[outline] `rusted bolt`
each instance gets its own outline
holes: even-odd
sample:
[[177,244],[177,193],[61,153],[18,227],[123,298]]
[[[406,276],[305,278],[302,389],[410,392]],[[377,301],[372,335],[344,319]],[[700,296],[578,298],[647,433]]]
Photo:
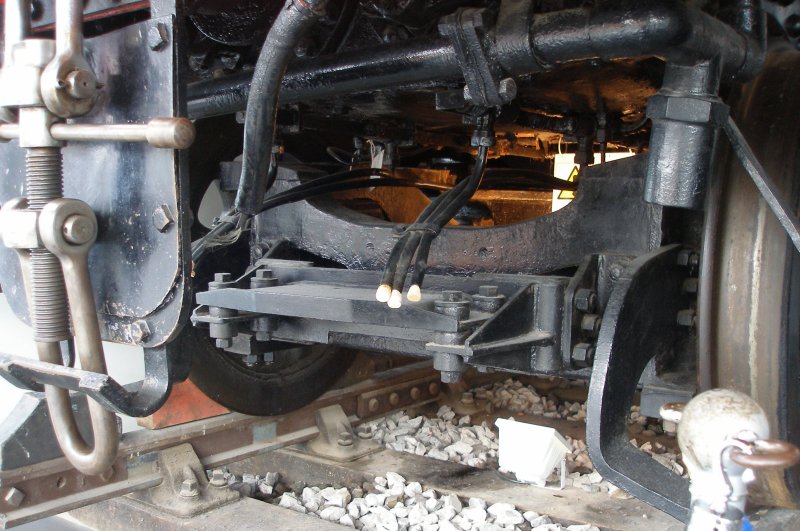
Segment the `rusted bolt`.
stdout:
[[181,484],[179,495],[185,498],[191,498],[199,496],[199,487],[198,482],[196,478],[186,478]]
[[473,393],[469,392],[465,392],[464,394],[463,392],[461,399],[461,403],[466,404],[473,404],[474,402],[474,397]]
[[149,29],[147,38],[150,49],[154,51],[159,51],[165,48],[169,41],[168,29],[164,23],[158,23]]
[[215,487],[223,487],[227,486],[227,480],[226,482],[224,471],[218,468],[213,470],[211,475],[210,484]]
[[436,382],[431,382],[428,387],[428,391],[431,396],[433,397],[438,396],[440,389],[439,384]]
[[397,406],[400,402],[400,397],[398,393],[394,392],[390,394],[389,399],[389,403],[393,406]]
[[146,341],[150,335],[150,330],[148,325],[146,321],[142,320],[138,320],[130,325],[131,339],[136,343],[142,343]]
[[368,403],[368,407],[370,412],[377,412],[379,408],[380,404],[379,400],[375,398],[371,398]]
[[421,390],[417,387],[413,387],[410,391],[410,395],[413,401],[414,400],[419,400],[421,397]]
[[161,204],[154,209],[153,216],[153,223],[155,227],[159,232],[163,233],[167,231],[174,221],[174,218],[169,208],[166,204]]
[[576,309],[582,312],[595,312],[597,301],[596,293],[592,290],[587,288],[582,288],[575,291],[574,304]]
[[25,493],[18,489],[13,486],[8,492],[4,498],[6,502],[10,505],[14,507],[19,507],[23,501],[25,497]]

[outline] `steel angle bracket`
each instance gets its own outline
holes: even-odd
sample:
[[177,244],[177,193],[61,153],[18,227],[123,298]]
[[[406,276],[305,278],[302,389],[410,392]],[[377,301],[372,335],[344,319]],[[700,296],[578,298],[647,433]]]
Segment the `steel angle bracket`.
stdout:
[[680,288],[689,271],[676,262],[681,247],[673,244],[633,260],[617,280],[606,307],[597,343],[594,366],[589,390],[586,426],[586,439],[590,457],[596,469],[604,478],[645,502],[683,521],[687,521],[690,502],[689,481],[675,474],[629,443],[627,431],[627,418],[640,377],[649,361],[654,357],[668,355],[680,333],[676,320],[677,312],[688,305],[688,300]]

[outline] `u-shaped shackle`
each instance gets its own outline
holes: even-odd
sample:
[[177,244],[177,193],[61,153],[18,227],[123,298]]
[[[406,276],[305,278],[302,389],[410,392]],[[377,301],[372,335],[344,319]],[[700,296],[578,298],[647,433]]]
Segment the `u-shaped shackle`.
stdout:
[[[38,231],[44,247],[57,257],[61,265],[74,334],[75,347],[83,370],[103,374],[107,372],[102,342],[88,266],[88,253],[97,236],[97,222],[94,213],[86,203],[73,199],[55,199],[43,207],[38,220]],[[89,410],[94,442],[92,447],[84,440],[79,431],[73,414],[68,390],[46,384],[45,391],[55,433],[64,454],[76,469],[87,475],[96,475],[104,473],[111,467],[117,456],[119,435],[115,414],[94,401],[89,399]],[[58,343],[48,342],[37,342],[40,360],[61,365],[61,353]]]

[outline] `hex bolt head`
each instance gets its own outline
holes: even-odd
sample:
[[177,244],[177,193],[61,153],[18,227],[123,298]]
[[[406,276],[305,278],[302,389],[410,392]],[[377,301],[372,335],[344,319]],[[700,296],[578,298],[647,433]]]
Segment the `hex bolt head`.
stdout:
[[597,300],[597,295],[593,290],[586,288],[582,288],[575,291],[574,304],[576,309],[582,312],[593,312],[596,310]]
[[461,371],[440,371],[441,378],[441,382],[448,384],[454,384],[460,381],[461,377]]
[[431,382],[428,387],[428,391],[430,395],[430,396],[434,397],[438,396],[440,391],[440,387],[438,383],[436,382]]
[[457,302],[463,300],[463,294],[461,291],[453,290],[442,290],[442,300],[449,302]]
[[169,41],[168,29],[164,23],[158,23],[149,29],[147,37],[148,45],[152,51],[159,51],[165,48]]
[[486,297],[494,297],[498,295],[498,287],[493,285],[486,285],[484,286],[480,286],[478,290],[478,295]]
[[389,403],[393,406],[397,406],[400,402],[400,397],[398,393],[394,392],[390,394],[389,399]]
[[251,289],[270,287],[277,285],[279,281],[274,275],[272,269],[260,269],[255,272],[255,274],[250,280],[250,285]]
[[612,264],[609,269],[609,278],[613,281],[617,281],[621,276],[623,272],[623,267],[618,264]]
[[217,468],[212,471],[210,481],[210,485],[217,487],[223,487],[227,486],[227,481],[225,478],[224,470]]
[[354,443],[353,434],[347,431],[343,431],[339,433],[339,436],[337,441],[337,445],[345,447],[352,446]]
[[179,495],[184,498],[191,498],[199,496],[199,486],[198,482],[196,478],[186,478],[181,484]]
[[695,252],[687,249],[683,249],[678,253],[676,261],[677,265],[684,267],[696,267],[699,263],[699,255]]
[[573,348],[571,358],[573,365],[578,368],[584,368],[591,367],[594,360],[595,348],[592,344],[586,343],[578,343]]
[[689,294],[695,294],[698,292],[699,280],[698,278],[686,278],[683,283],[682,288],[683,292]]
[[696,322],[696,313],[694,309],[686,309],[680,310],[677,314],[676,323],[682,326],[691,327],[695,326]]
[[149,337],[151,332],[150,331],[149,326],[146,321],[142,320],[138,320],[131,324],[130,328],[131,332],[131,339],[136,343],[142,343],[146,341]]
[[510,102],[516,97],[517,93],[517,87],[516,83],[513,78],[504,78],[499,82],[498,87],[498,94],[503,102]]
[[170,210],[166,204],[162,204],[155,208],[153,215],[153,224],[158,231],[162,233],[166,232],[173,223],[174,219]]
[[410,395],[413,401],[414,400],[415,401],[420,399],[422,394],[420,389],[417,387],[413,387],[410,391]]
[[229,273],[223,272],[225,273],[215,273],[214,278],[214,282],[219,282],[221,283],[226,282],[230,282],[231,280],[231,274]]
[[581,330],[591,337],[596,337],[599,332],[602,322],[602,320],[600,316],[596,314],[585,314],[581,319]]
[[14,487],[12,487],[5,496],[4,499],[8,504],[14,507],[19,507],[23,501],[26,496],[24,492]]
[[63,224],[62,231],[65,242],[75,245],[83,245],[89,242],[95,237],[96,231],[96,223],[90,218],[83,215],[77,214],[68,217]]
[[473,393],[469,392],[464,392],[466,393],[462,393],[461,402],[461,403],[466,404],[473,404],[474,402],[474,397]]
[[222,349],[226,349],[231,347],[234,341],[230,338],[217,338],[215,341],[216,347]]

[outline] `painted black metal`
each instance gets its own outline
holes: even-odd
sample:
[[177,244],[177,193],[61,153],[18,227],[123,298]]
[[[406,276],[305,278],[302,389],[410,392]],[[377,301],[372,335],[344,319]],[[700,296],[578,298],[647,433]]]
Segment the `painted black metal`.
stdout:
[[[441,38],[423,38],[388,46],[381,46],[368,50],[355,50],[318,58],[297,61],[289,67],[284,78],[281,94],[281,103],[292,103],[420,83],[458,81],[462,76],[452,44]],[[188,114],[190,118],[200,118],[236,112],[245,109],[252,71],[244,72],[213,80],[196,82],[187,86]]]
[[[502,32],[491,52],[510,75],[531,74],[554,68],[565,63],[592,59],[611,60],[624,58],[654,56],[686,64],[695,64],[719,56],[724,79],[746,79],[754,75],[762,63],[764,51],[759,38],[741,32],[687,3],[655,0],[623,1],[609,7],[608,3],[541,14],[532,14],[532,1],[506,1],[501,8],[498,27]],[[442,84],[463,79],[458,56],[451,44],[442,39],[416,40],[297,62],[290,67],[283,85],[282,102],[303,101],[424,83]],[[249,74],[243,73],[236,78],[199,82],[188,88],[190,117],[198,118],[244,110]]]
[[[578,265],[586,255],[596,253],[614,253],[638,255],[651,251],[661,244],[662,208],[642,201],[646,156],[638,156],[586,168],[580,182],[575,200],[559,211],[517,224],[493,227],[446,227],[433,243],[428,263],[435,270],[456,273],[492,272],[540,274]],[[350,269],[383,269],[396,238],[396,226],[351,211],[330,200],[315,200],[280,207],[256,217],[254,229],[255,242],[263,242],[284,239],[296,248],[339,263]],[[297,183],[300,171],[281,166],[273,192],[278,193]]]
[[728,108],[718,96],[720,78],[719,63],[715,60],[694,64],[667,63],[662,89],[648,100],[647,115],[651,122],[650,148],[645,189],[645,200],[665,206],[702,210],[718,129],[727,119]]
[[317,20],[327,0],[287,0],[270,28],[254,70],[246,108],[242,172],[234,205],[235,211],[253,215],[259,212],[264,194],[274,179],[274,172],[270,173],[272,147],[275,134],[279,95],[284,72],[300,40]]
[[[248,332],[254,320],[265,315],[274,316],[271,338],[282,341],[326,343],[352,347],[363,346],[367,340],[371,349],[430,357],[440,353],[460,356],[470,363],[484,364],[483,357],[492,356],[498,367],[524,367],[526,372],[555,373],[561,369],[559,337],[567,278],[522,275],[480,274],[464,277],[431,275],[427,277],[423,300],[418,303],[407,303],[397,310],[375,301],[374,290],[380,278],[379,272],[308,267],[293,261],[267,259],[258,262],[260,267],[269,267],[280,283],[275,286],[251,289],[248,278],[252,272],[238,280],[237,286],[197,293],[199,304],[236,311],[228,317],[215,316],[200,309],[193,316],[196,325],[231,323]],[[443,290],[456,290],[463,293],[466,315],[445,315],[436,309]],[[503,303],[496,311],[485,311],[472,300],[483,286],[492,286]]]
[[[121,343],[135,343],[132,324],[145,320],[149,334],[142,344],[155,347],[174,337],[186,316],[188,291],[185,284],[189,268],[187,223],[190,212],[181,206],[188,203],[188,183],[182,170],[183,154],[140,144],[74,142],[64,148],[65,196],[81,199],[89,204],[97,215],[99,226],[98,240],[90,252],[90,269],[103,339]],[[181,95],[176,83],[177,69],[172,47],[153,52],[139,40],[154,24],[164,24],[169,31],[171,44],[181,40],[179,28],[172,25],[171,15],[135,25],[86,41],[87,56],[103,84],[96,107],[90,114],[74,121],[84,123],[106,123],[145,122],[157,116],[181,116]],[[27,322],[27,306],[17,258],[13,251],[0,246],[0,283],[15,314]],[[0,181],[0,203],[23,195],[23,152],[15,141],[0,145],[0,155],[7,172]],[[164,206],[174,220],[163,233],[154,225],[154,213]]]
[[126,387],[119,384],[110,376],[44,362],[24,357],[0,354],[0,376],[19,388],[36,391],[41,391],[41,384],[48,384],[83,393],[109,409],[127,416],[138,417],[146,416],[154,412],[163,405],[171,388],[170,369],[170,358],[163,347],[159,349],[144,349],[145,379],[140,383]]
[[688,520],[689,496],[688,481],[663,467],[646,454],[630,445],[627,433],[627,417],[640,376],[651,359],[669,352],[679,335],[675,314],[688,303],[680,289],[688,271],[677,264],[678,246],[668,246],[636,259],[619,277],[606,307],[598,340],[588,399],[586,439],[592,463],[603,477],[640,499],[684,521]]

